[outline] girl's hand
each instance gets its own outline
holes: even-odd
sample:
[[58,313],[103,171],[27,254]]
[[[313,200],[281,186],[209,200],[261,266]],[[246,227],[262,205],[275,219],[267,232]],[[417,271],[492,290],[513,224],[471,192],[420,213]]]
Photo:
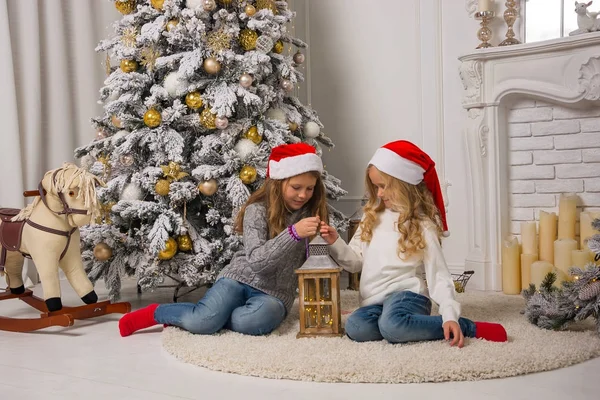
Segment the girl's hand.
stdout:
[[458,345],[459,348],[462,348],[464,345],[464,336],[459,325],[456,321],[447,321],[443,324],[443,328],[445,340],[450,340],[450,334],[452,334],[452,341],[450,344],[451,346]]
[[318,229],[321,222],[319,217],[318,216],[312,217],[305,218],[299,221],[294,225],[296,232],[301,239],[306,238],[317,234]]
[[324,223],[322,223],[320,229],[320,233],[323,239],[330,245],[332,245],[338,239],[339,235],[336,230],[332,227]]

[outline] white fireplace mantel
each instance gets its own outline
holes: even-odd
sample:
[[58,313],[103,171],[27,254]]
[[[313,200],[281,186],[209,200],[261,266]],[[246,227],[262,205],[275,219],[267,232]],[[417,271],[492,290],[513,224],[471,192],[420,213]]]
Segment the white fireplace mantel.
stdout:
[[505,106],[511,97],[524,96],[564,105],[579,103],[595,104],[600,97],[600,32],[542,42],[477,50],[461,57],[460,75],[464,88],[462,103],[466,110],[464,127],[466,138],[468,170],[470,187],[468,254],[465,263],[465,268],[476,272],[472,278],[477,288],[487,290],[501,290],[501,243],[508,231],[508,166],[507,153],[508,139]]

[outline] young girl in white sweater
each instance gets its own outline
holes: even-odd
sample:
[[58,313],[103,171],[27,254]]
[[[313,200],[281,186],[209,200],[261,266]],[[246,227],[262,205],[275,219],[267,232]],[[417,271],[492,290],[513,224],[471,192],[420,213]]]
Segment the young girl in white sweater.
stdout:
[[[331,254],[338,263],[350,272],[362,271],[360,285],[361,307],[348,317],[345,327],[347,335],[354,341],[372,341],[385,339],[392,343],[445,339],[451,341],[451,345],[463,346],[465,336],[502,342],[507,340],[506,330],[499,324],[473,321],[460,317],[461,307],[455,299],[455,288],[441,249],[440,239],[447,231],[443,200],[434,163],[429,156],[412,143],[405,141],[390,142],[376,151],[367,168],[366,185],[369,199],[364,208],[364,216],[353,238],[346,244],[332,227],[323,224],[320,229],[322,237],[331,245]],[[440,316],[431,316],[431,299],[439,305]]]

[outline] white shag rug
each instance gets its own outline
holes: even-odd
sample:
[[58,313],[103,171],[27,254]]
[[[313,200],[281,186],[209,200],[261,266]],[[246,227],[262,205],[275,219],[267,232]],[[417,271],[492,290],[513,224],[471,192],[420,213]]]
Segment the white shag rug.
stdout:
[[[182,361],[213,370],[266,378],[329,382],[412,383],[475,380],[505,377],[555,369],[578,363],[600,355],[600,338],[593,328],[592,321],[585,321],[568,331],[555,332],[541,329],[529,323],[521,312],[525,303],[521,297],[487,292],[469,292],[457,295],[463,309],[463,316],[476,320],[501,322],[507,330],[510,340],[506,343],[494,343],[476,339],[467,339],[463,349],[452,347],[444,341],[392,345],[385,341],[362,343],[353,342],[345,336],[340,338],[295,338],[298,331],[298,313],[297,300],[289,316],[278,329],[268,336],[256,337],[225,331],[215,335],[194,335],[174,327],[166,328],[163,334],[163,345],[167,351]],[[354,291],[342,291],[343,322],[358,305],[358,293]]]

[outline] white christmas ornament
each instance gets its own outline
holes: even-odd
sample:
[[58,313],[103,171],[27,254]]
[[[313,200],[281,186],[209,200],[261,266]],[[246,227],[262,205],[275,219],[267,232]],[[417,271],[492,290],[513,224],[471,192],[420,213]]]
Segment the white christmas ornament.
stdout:
[[195,9],[199,7],[203,7],[204,1],[205,0],[186,0],[186,7],[190,9]]
[[123,190],[120,197],[121,200],[127,200],[131,201],[136,200],[141,200],[144,198],[144,194],[142,189],[138,184],[134,183],[129,183]]
[[266,111],[265,116],[266,117],[270,119],[278,120],[279,121],[287,124],[287,118],[285,112],[281,109],[275,108],[271,108]]
[[316,138],[320,133],[320,128],[318,124],[312,121],[310,121],[305,124],[303,129],[304,135],[305,137],[310,138]]
[[255,143],[248,139],[240,139],[235,146],[234,149],[239,156],[242,161],[245,161],[252,152],[257,148],[256,144]]
[[187,86],[187,81],[179,79],[179,74],[176,72],[171,72],[165,77],[164,82],[164,86],[169,95],[174,98],[180,96],[186,92]]

